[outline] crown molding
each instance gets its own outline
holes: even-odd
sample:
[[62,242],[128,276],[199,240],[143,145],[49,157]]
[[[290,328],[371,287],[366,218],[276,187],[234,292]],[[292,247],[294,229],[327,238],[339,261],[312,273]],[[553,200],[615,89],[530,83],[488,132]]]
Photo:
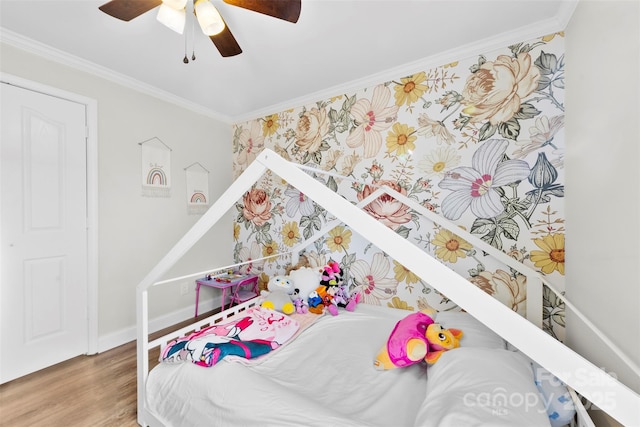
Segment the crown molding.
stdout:
[[0,41],[6,44],[51,61],[94,75],[144,94],[149,95],[172,104],[225,123],[233,123],[232,118],[218,113],[202,106],[145,83],[68,53],[0,27]]
[[239,123],[289,109],[313,103],[321,99],[326,99],[339,94],[355,92],[399,77],[413,74],[419,70],[427,69],[470,57],[478,53],[498,49],[519,42],[565,30],[579,0],[563,0],[560,4],[558,12],[554,17],[487,38],[424,58],[357,79],[296,98],[273,104],[264,108],[233,117],[221,114],[157,88],[107,68],[36,41],[0,27],[0,41],[7,44],[44,58],[100,77],[136,91],[143,93],[228,124]]
[[446,51],[412,62],[388,69],[378,73],[308,94],[304,96],[279,103],[233,118],[234,124],[262,117],[289,109],[314,103],[319,100],[330,98],[338,94],[351,93],[403,76],[411,75],[420,70],[424,70],[471,57],[480,53],[501,48],[516,43],[532,39],[557,32],[564,31],[576,7],[578,0],[567,0],[562,2],[557,15],[552,18],[525,26],[512,31],[506,32]]

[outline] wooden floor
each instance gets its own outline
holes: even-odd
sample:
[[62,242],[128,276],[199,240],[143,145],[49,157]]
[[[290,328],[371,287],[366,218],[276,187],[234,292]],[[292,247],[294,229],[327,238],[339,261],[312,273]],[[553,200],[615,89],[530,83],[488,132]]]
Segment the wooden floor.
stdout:
[[[129,427],[137,426],[136,415],[137,402],[136,381],[136,345],[135,341],[99,354],[90,356],[80,356],[18,379],[0,385],[0,426],[5,427],[97,427],[106,426]],[[192,322],[193,320],[153,334],[152,338]],[[197,317],[202,319],[214,313],[210,312]],[[157,359],[158,354],[150,358],[150,363]]]

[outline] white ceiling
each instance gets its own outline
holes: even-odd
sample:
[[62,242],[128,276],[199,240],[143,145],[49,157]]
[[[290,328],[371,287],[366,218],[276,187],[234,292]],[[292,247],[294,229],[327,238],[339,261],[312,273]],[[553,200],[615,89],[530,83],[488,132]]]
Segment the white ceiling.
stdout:
[[578,0],[303,0],[300,20],[294,24],[229,5],[220,0],[213,0],[243,50],[239,56],[223,58],[196,24],[194,32],[186,29],[189,58],[194,45],[196,60],[184,65],[185,38],[157,22],[155,9],[129,22],[120,21],[105,14],[97,8],[108,0],[0,0],[0,26],[2,41],[84,69],[230,122],[256,117],[340,93],[346,88],[357,89],[370,82],[379,82],[421,70],[417,64],[441,65],[459,58],[466,53],[477,54],[486,48],[504,46],[510,43],[564,29]]

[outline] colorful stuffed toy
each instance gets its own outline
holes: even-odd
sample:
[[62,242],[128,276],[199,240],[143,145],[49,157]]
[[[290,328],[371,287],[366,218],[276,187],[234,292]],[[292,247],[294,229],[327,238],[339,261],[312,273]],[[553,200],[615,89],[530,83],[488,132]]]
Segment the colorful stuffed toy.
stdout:
[[435,363],[444,351],[459,347],[459,341],[463,334],[460,330],[451,328],[447,329],[436,323],[431,316],[432,312],[423,311],[413,313],[398,321],[390,335],[387,342],[379,352],[374,362],[375,370],[387,370],[412,365],[424,360],[429,364]]
[[334,261],[330,261],[323,269],[320,284],[326,286],[335,286],[339,285],[342,281],[342,276],[343,272],[338,263]]
[[296,310],[290,295],[294,290],[293,282],[285,276],[273,276],[268,283],[268,292],[264,292],[265,298],[261,305],[262,307],[278,311],[287,314],[291,314]]

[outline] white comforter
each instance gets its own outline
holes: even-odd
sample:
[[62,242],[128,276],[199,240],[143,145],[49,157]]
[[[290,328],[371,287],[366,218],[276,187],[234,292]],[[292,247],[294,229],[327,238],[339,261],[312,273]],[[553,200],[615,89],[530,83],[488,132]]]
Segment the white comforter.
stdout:
[[[528,396],[537,392],[527,362],[516,353],[506,350],[504,341],[468,315],[461,313],[439,313],[437,320],[447,327],[457,327],[465,333],[460,348],[447,353],[451,355],[459,350],[462,357],[442,357],[432,368],[422,364],[389,371],[376,371],[373,367],[373,359],[397,321],[409,313],[405,311],[361,304],[352,312],[341,311],[338,316],[324,316],[288,344],[248,365],[225,359],[216,366],[205,368],[189,363],[160,365],[151,371],[147,384],[147,401],[149,410],[167,426],[274,426],[341,426],[383,427],[489,425],[548,426],[548,419],[541,402],[523,404],[516,398],[492,402],[484,398],[482,393],[508,392]],[[437,384],[426,380],[432,369]],[[477,359],[472,350],[477,349]]]

